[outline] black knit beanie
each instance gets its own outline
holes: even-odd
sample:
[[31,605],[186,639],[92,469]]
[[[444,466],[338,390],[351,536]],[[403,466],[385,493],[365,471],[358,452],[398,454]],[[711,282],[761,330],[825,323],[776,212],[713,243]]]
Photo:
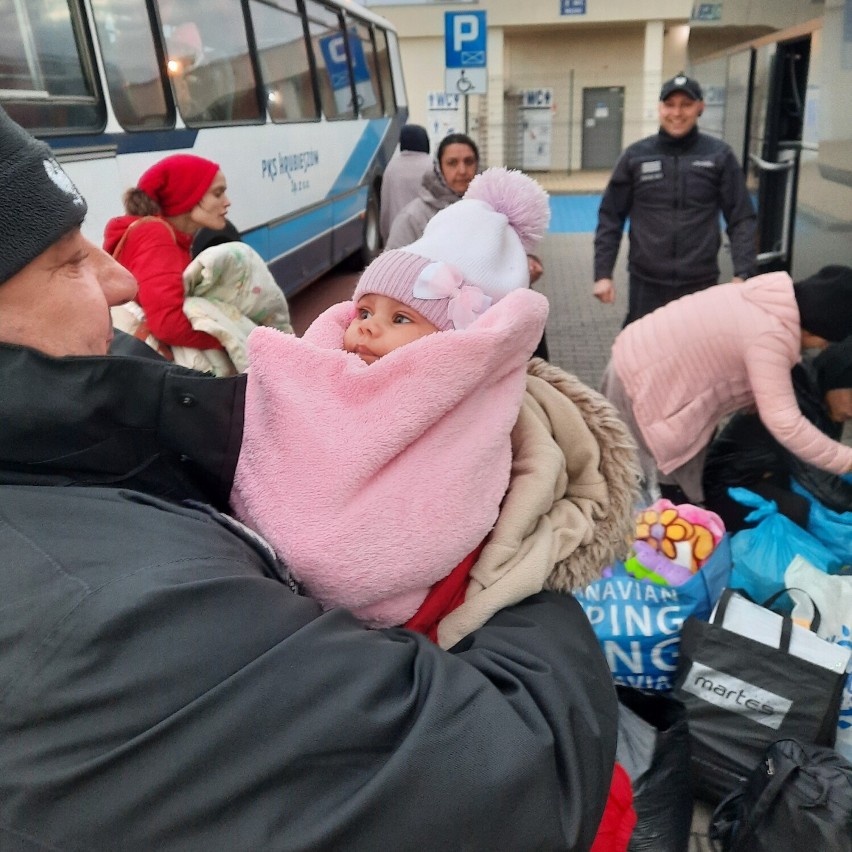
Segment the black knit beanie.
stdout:
[[0,106],[0,191],[3,201],[0,207],[0,284],[6,281],[53,244],[72,228],[81,224],[87,212],[86,202],[54,158],[48,145],[36,140],[10,118]]
[[793,285],[795,297],[800,312],[800,325],[802,329],[832,342],[841,341],[852,332],[852,269],[839,265],[825,266],[816,274]]
[[852,335],[841,342],[830,345],[814,358],[813,365],[816,371],[817,381],[822,394],[834,389],[847,389],[852,388]]

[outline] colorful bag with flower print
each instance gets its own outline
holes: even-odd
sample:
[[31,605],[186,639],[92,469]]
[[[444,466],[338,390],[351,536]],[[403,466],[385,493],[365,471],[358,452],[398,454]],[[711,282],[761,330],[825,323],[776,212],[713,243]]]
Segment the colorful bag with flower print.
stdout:
[[706,620],[729,580],[731,565],[729,537],[725,534],[703,565],[681,586],[664,586],[631,576],[621,562],[615,564],[607,576],[574,593],[592,624],[617,684],[645,689],[671,690],[679,656],[681,627],[686,618],[691,615]]

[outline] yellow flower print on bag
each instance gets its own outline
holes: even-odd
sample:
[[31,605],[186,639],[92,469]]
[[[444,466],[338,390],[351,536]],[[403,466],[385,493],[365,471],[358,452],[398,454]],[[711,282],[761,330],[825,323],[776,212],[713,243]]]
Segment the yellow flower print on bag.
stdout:
[[637,514],[635,537],[647,543],[670,559],[696,572],[710,556],[725,532],[723,522],[717,514],[691,504],[676,505],[665,499],[661,499]]

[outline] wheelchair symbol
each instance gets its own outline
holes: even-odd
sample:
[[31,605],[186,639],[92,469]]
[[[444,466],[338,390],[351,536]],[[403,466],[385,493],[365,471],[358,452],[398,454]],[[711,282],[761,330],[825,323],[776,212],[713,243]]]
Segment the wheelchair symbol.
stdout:
[[465,76],[465,72],[463,68],[456,83],[457,89],[463,94],[467,94],[476,87],[471,80]]

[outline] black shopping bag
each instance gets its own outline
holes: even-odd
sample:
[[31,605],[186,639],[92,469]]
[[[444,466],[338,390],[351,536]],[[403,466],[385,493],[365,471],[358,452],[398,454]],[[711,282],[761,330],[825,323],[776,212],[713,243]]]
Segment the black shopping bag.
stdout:
[[699,797],[715,803],[736,788],[760,761],[768,745],[780,739],[793,738],[805,743],[829,746],[834,744],[842,690],[846,679],[845,668],[831,669],[791,654],[789,650],[792,622],[784,616],[779,647],[773,647],[720,626],[732,592],[727,589],[720,600],[713,624],[690,617],[684,624],[674,695],[686,705],[690,737],[693,789]]
[[682,852],[687,849],[691,830],[693,802],[690,784],[689,737],[685,707],[668,693],[617,686],[619,705],[618,741],[616,759],[628,773],[633,789],[633,806],[638,818],[628,845],[628,852]]
[[746,782],[722,801],[713,813],[708,833],[714,849],[724,852],[773,852],[812,849],[821,852],[852,852],[852,765],[831,748],[802,744],[794,740],[781,740],[772,744]]

